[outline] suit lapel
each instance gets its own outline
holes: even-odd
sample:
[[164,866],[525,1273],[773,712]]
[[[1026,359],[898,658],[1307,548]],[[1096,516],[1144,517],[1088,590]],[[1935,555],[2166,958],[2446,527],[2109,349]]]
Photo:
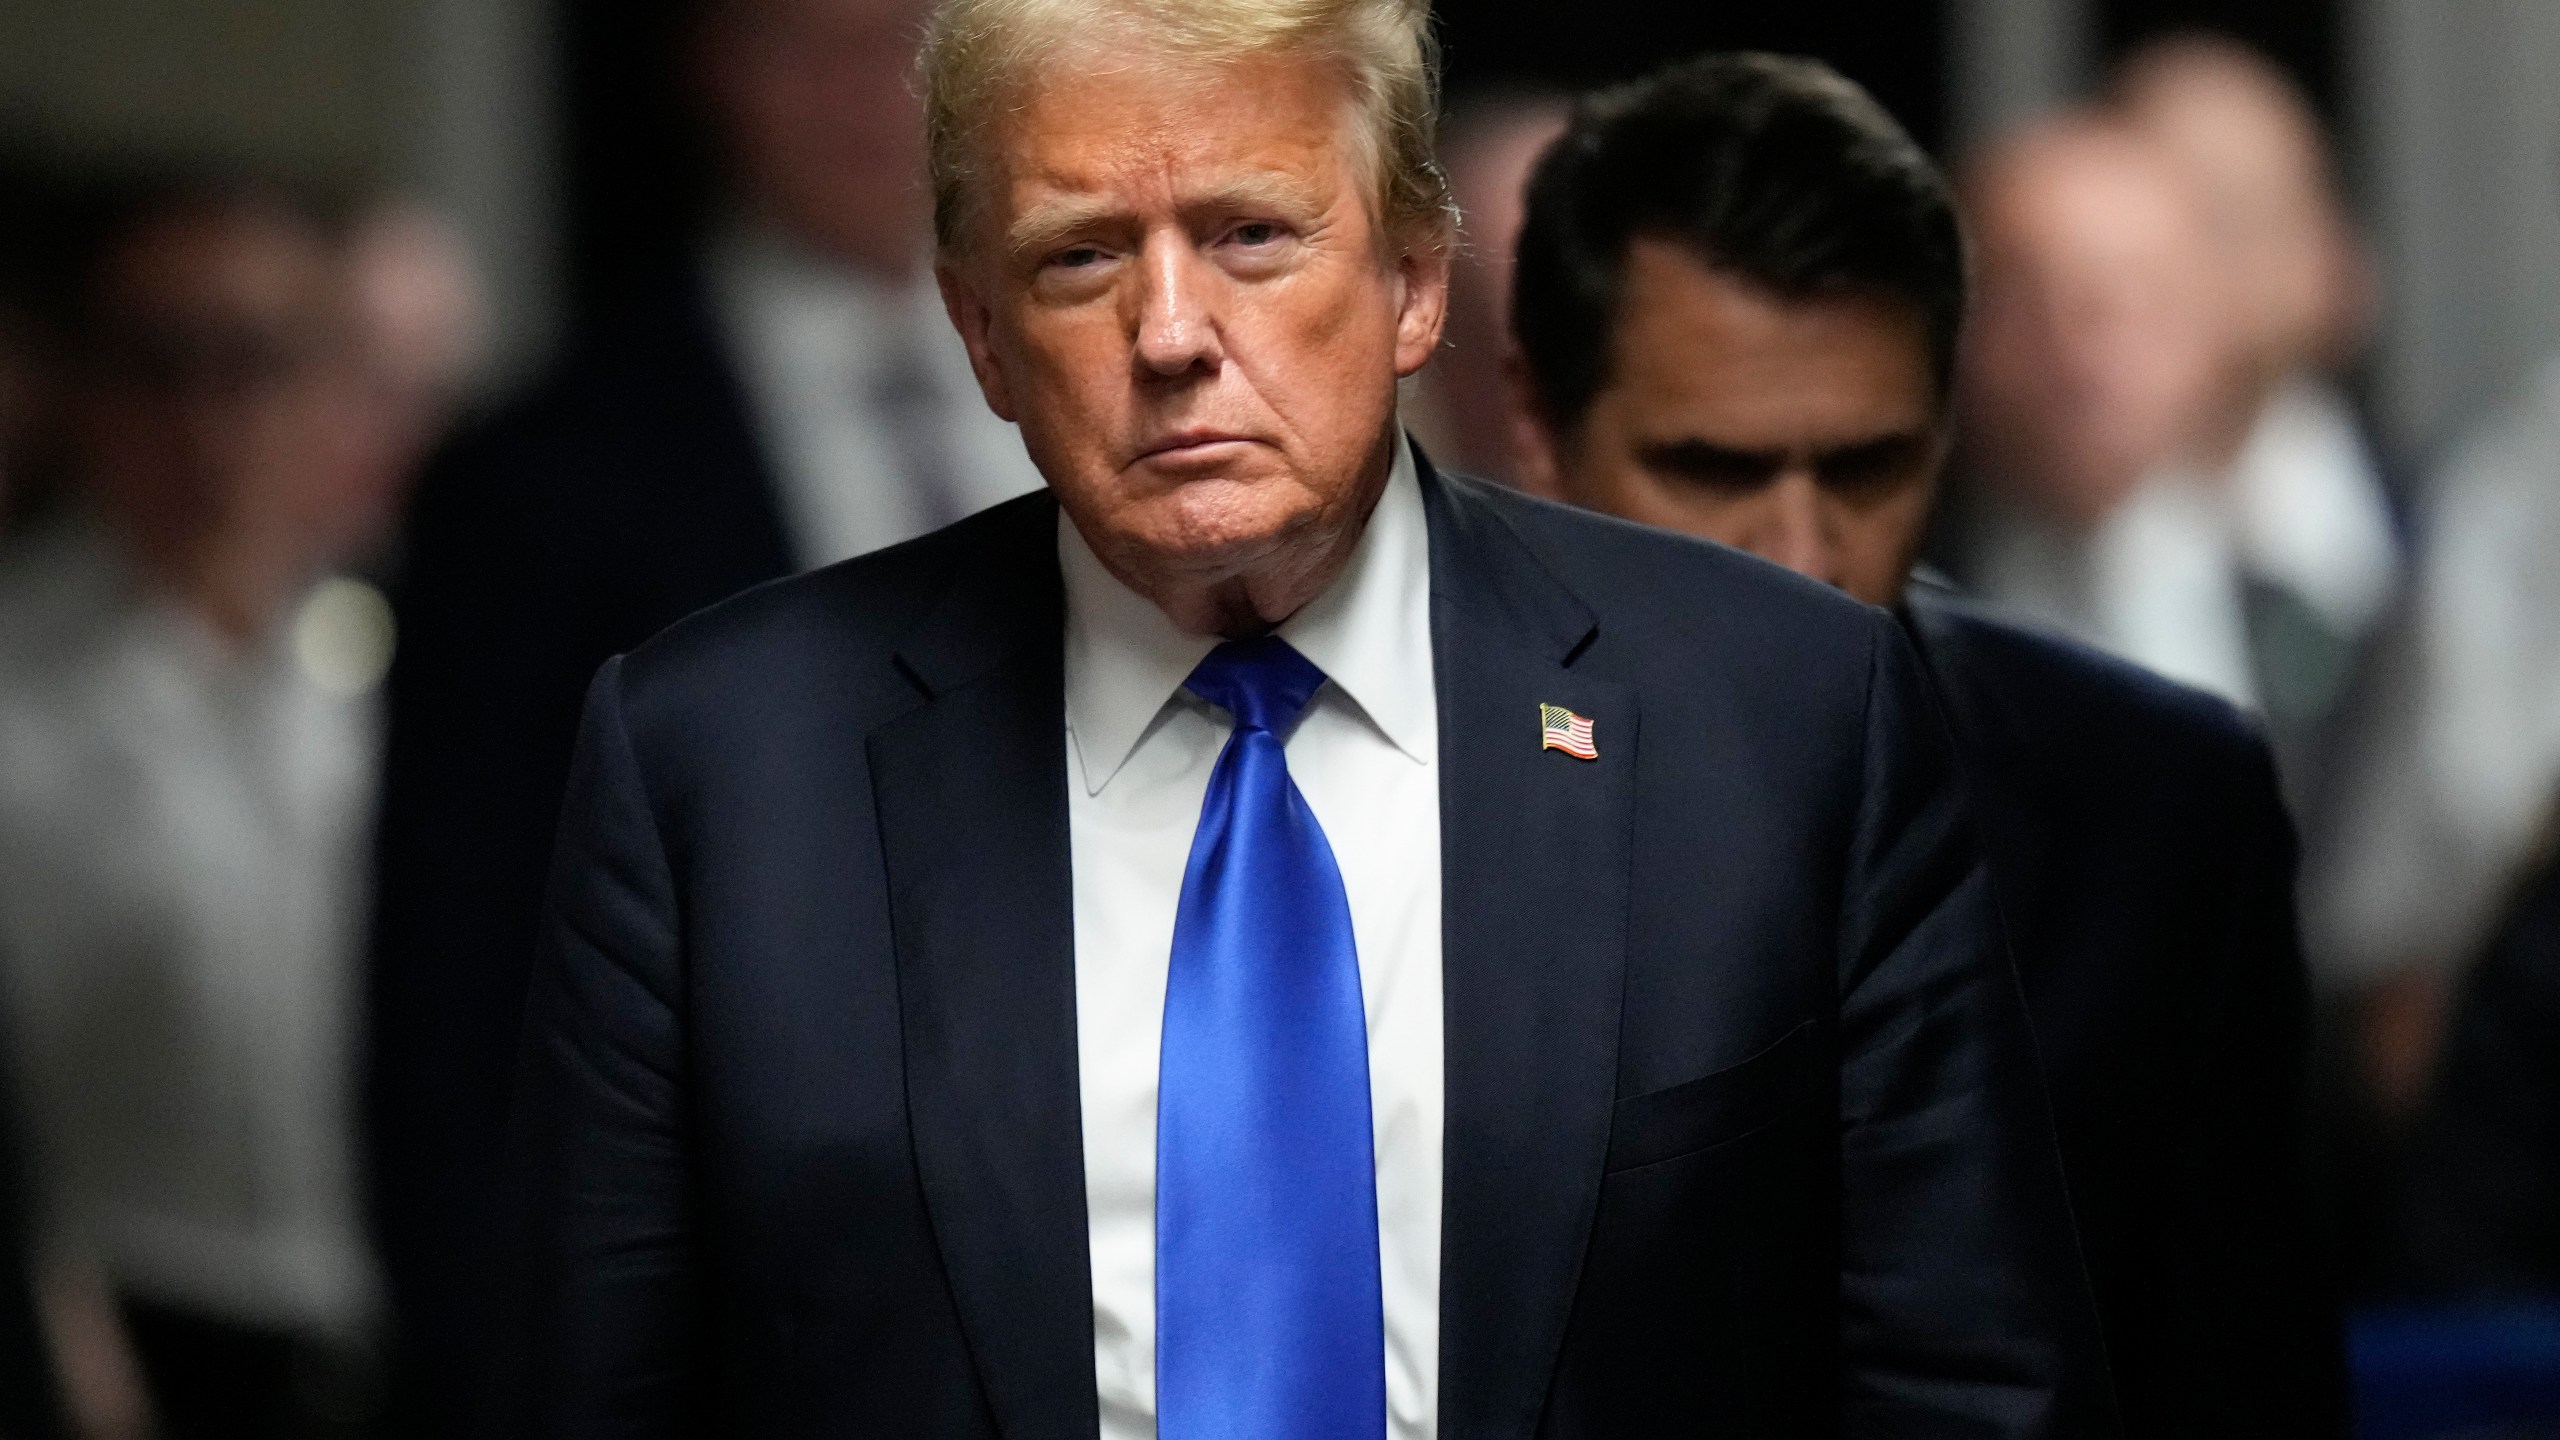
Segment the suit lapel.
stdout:
[[[1638,732],[1631,689],[1570,668],[1597,629],[1591,613],[1550,575],[1490,502],[1425,470],[1424,487],[1430,522],[1435,660],[1441,735],[1446,1119],[1441,1287],[1440,1434],[1447,1440],[1527,1437],[1536,1427],[1553,1372],[1597,1201],[1612,1109],[1625,955],[1631,788]],[[1540,748],[1540,705],[1558,704],[1594,720],[1595,762]]]
[[890,891],[911,1131],[926,1202],[960,1316],[1000,1431],[1011,1440],[1088,1440],[1098,1432],[1077,1054],[1062,689],[1061,612],[1051,504],[1025,504],[1023,525],[963,559],[960,576],[898,657],[929,698],[923,706],[873,732],[867,744]]

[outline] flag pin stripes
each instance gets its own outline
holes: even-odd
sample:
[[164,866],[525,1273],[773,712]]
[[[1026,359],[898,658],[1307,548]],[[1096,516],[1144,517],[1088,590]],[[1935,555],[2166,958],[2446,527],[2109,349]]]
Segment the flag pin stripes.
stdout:
[[1593,739],[1593,721],[1563,707],[1543,703],[1540,707],[1542,750],[1559,750],[1582,760],[1596,760],[1597,754]]

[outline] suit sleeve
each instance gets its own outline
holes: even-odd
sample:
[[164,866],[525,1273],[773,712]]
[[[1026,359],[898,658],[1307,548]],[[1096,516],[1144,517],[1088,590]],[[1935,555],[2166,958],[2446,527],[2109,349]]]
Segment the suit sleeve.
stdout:
[[1863,791],[1841,904],[1842,1359],[1844,1436],[2110,1437],[2118,1428],[2103,1349],[2075,1234],[2026,1013],[1944,730],[1907,641],[1879,615],[1868,690]]
[[683,962],[673,875],[622,713],[617,659],[601,670],[590,691],[563,814],[527,1018],[518,1094],[517,1139],[528,1295],[516,1430],[539,1437],[613,1436],[620,1440],[703,1432],[692,1419],[697,1402],[693,1235],[684,1093]]

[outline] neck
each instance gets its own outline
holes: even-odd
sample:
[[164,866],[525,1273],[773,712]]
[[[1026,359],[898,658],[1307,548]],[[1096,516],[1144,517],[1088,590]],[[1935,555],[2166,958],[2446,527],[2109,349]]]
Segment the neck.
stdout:
[[2239,381],[2225,388],[2229,399],[2209,415],[2197,442],[2197,458],[2200,468],[2212,476],[2226,475],[2236,464],[2264,412],[2294,372],[2282,359],[2270,358],[2248,368]]

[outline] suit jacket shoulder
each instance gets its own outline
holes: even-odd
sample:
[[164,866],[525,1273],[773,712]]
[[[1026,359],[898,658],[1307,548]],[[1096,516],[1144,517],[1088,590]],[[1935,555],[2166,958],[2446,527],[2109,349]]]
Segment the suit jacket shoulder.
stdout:
[[638,709],[699,707],[704,714],[735,710],[722,702],[796,675],[811,683],[845,683],[911,698],[961,679],[971,662],[991,662],[1062,615],[1054,557],[1056,502],[1046,491],[1020,496],[932,534],[819,569],[761,584],[677,622],[631,652],[622,671],[628,699]]
[[[1587,612],[1575,618],[1597,633],[1565,658],[1574,670],[1622,683],[1636,691],[1648,735],[1713,734],[1765,774],[1796,776],[1808,812],[1832,808],[1863,782],[1857,768],[1866,749],[1865,728],[1888,720],[1870,712],[1886,672],[1917,670],[1901,634],[1883,612],[1743,551],[1469,481],[1448,482],[1450,519],[1439,530],[1463,543],[1471,530],[1498,528],[1516,538],[1515,586],[1541,577]],[[1526,609],[1488,596],[1450,595],[1451,609],[1485,608],[1507,623]],[[1447,568],[1471,576],[1502,573],[1499,566],[1472,564]],[[1450,582],[1435,552],[1434,590]],[[1909,716],[1934,732],[1931,716]]]
[[1973,732],[1995,741],[2018,762],[2146,766],[2166,770],[2206,766],[2225,777],[2236,771],[2271,770],[2271,753],[2260,725],[2225,700],[2055,633],[1998,615],[1988,607],[1942,590],[1915,583],[1907,601],[1912,629],[1961,738]]

